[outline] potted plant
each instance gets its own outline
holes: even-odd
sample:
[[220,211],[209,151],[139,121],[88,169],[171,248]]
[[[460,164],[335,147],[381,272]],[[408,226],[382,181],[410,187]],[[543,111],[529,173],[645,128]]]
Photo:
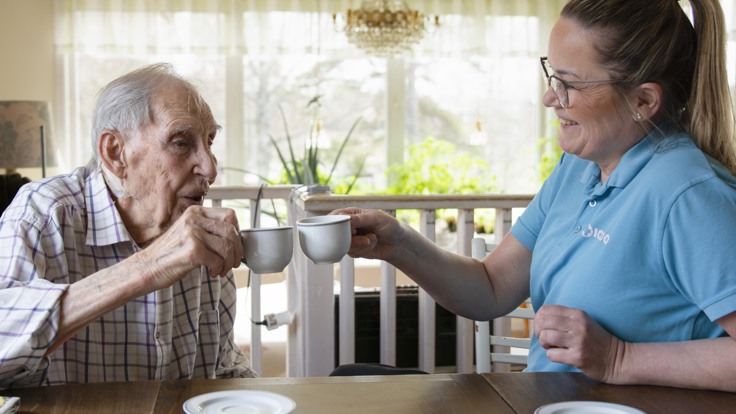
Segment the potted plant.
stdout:
[[[276,151],[283,168],[283,178],[286,183],[293,184],[301,184],[307,186],[308,191],[317,192],[325,192],[330,191],[331,181],[341,156],[361,118],[356,119],[343,139],[332,162],[328,173],[324,173],[323,166],[320,160],[320,149],[316,142],[315,136],[319,131],[319,123],[315,117],[310,127],[309,136],[305,144],[302,156],[297,158],[283,109],[278,106],[284,129],[288,152],[282,151],[274,137],[269,134],[269,138]],[[350,180],[345,194],[349,193],[362,171],[365,161],[365,156]],[[310,105],[319,99],[315,98],[310,101]]]

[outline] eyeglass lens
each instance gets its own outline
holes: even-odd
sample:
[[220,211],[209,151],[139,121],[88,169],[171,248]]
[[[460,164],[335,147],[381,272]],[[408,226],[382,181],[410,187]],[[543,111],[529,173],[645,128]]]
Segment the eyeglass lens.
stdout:
[[549,74],[554,72],[548,63],[546,57],[541,57],[540,60],[544,74],[547,79],[548,87],[550,87],[555,95],[560,105],[566,108],[569,102],[568,101],[567,87],[563,81],[555,76]]
[[566,108],[568,105],[568,95],[566,85],[559,79],[555,76],[550,76],[548,83],[556,97],[562,107]]

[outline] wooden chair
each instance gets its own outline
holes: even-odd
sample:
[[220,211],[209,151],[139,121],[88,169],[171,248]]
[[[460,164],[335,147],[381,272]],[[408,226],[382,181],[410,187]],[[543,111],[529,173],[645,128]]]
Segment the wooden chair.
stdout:
[[[480,373],[487,372],[510,372],[512,368],[520,369],[526,366],[528,351],[530,344],[531,326],[535,315],[528,300],[516,309],[504,316],[491,321],[475,321],[476,372]],[[494,244],[488,243],[482,238],[474,238],[471,245],[472,257],[481,260],[495,248]],[[512,336],[512,323],[513,319],[521,319],[523,328],[520,336]]]

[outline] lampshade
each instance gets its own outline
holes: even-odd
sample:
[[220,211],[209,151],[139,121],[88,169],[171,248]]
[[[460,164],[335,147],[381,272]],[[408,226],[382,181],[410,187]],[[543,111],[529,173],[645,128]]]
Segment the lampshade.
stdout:
[[56,162],[51,137],[51,116],[48,102],[42,101],[0,101],[0,168],[10,169],[23,168],[34,168],[41,167],[45,171],[46,166],[55,166]]

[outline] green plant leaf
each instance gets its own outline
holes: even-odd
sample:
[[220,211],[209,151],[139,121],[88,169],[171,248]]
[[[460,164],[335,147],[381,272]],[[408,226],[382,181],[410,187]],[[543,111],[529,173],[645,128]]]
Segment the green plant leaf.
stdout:
[[310,185],[320,183],[318,172],[318,155],[319,149],[317,145],[315,145],[315,125],[314,121],[310,127],[309,138],[306,147],[305,163],[304,167],[305,175],[305,180],[304,184]]
[[[295,184],[303,183],[303,178],[300,172],[300,169],[294,153],[291,137],[288,128],[288,124],[282,107],[278,104],[278,108],[282,119],[290,156],[290,160],[292,165],[291,175],[283,157],[281,158],[287,172],[287,176],[293,175],[293,180],[295,180],[291,182]],[[274,146],[276,146],[278,152],[278,146],[274,141]],[[290,182],[292,178],[289,178]]]
[[[352,125],[348,132],[346,136],[343,140],[341,144],[334,160],[332,166],[325,183],[328,184],[330,181],[345,147],[349,140],[353,132],[363,117],[359,117]],[[360,167],[362,169],[363,164],[365,161],[365,157]]]
[[488,164],[483,159],[474,157],[457,151],[455,146],[448,142],[431,137],[427,137],[424,141],[409,147],[409,154],[404,163],[390,166],[386,171],[393,179],[393,184],[386,189],[387,194],[441,194],[454,193],[461,194],[490,192],[495,189],[495,177],[488,173]]
[[291,183],[296,183],[299,181],[296,181],[297,178],[295,174],[296,170],[296,164],[294,167],[294,172],[289,168],[289,164],[284,157],[278,146],[276,140],[270,134],[269,137],[274,147],[281,162],[285,172],[287,176],[288,181]]
[[[276,151],[283,168],[284,174],[283,178],[291,184],[298,184],[309,185],[318,184],[329,185],[341,156],[350,138],[357,126],[361,118],[355,121],[340,146],[327,176],[321,175],[321,165],[319,159],[321,151],[316,141],[318,133],[316,129],[316,118],[310,127],[309,134],[304,146],[301,159],[295,156],[294,147],[283,108],[278,106],[288,146],[288,159],[279,147],[275,138],[269,135],[270,140]],[[351,177],[352,181],[349,188],[353,187],[362,170],[365,160],[362,161],[358,174]],[[311,100],[307,107],[318,102],[319,95]]]
[[345,192],[345,194],[349,194],[352,189],[360,176],[364,167],[367,157],[368,156],[364,156],[361,161],[356,172],[353,176]]

